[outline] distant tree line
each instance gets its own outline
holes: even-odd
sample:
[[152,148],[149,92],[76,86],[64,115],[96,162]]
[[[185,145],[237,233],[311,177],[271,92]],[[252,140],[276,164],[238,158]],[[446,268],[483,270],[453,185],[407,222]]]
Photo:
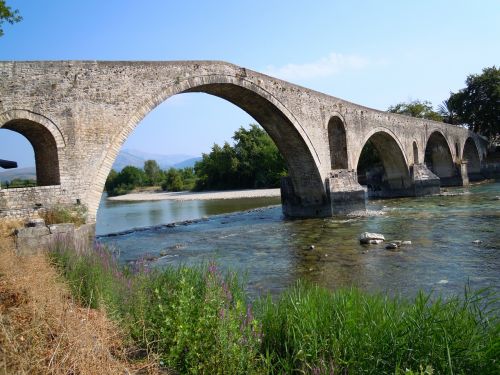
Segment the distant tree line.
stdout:
[[279,187],[281,177],[287,175],[287,168],[285,162],[271,138],[260,126],[254,124],[248,129],[240,127],[233,136],[235,143],[233,147],[226,141],[223,146],[214,144],[210,153],[202,155],[202,159],[192,167],[181,169],[171,168],[163,171],[155,160],[146,160],[143,169],[128,165],[119,172],[112,170],[109,174],[105,185],[105,189],[109,196],[113,196],[127,194],[135,189],[156,186],[160,186],[165,191],[200,190],[217,190],[234,189]]
[[163,171],[155,160],[147,160],[142,169],[134,166],[126,166],[119,172],[112,170],[109,174],[105,184],[105,190],[109,196],[115,196],[129,193],[138,188],[144,188],[148,187],[159,186],[166,191],[175,191],[189,190],[193,189],[195,182],[195,176],[193,167],[187,167],[182,169],[170,168]]
[[15,188],[32,187],[36,186],[36,180],[30,179],[15,178],[9,181],[5,181],[1,183],[2,188],[7,188],[5,189],[11,188]]

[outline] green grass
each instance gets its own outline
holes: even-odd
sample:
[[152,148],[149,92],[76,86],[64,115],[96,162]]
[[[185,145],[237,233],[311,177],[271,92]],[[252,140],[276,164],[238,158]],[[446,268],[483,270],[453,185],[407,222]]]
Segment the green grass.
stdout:
[[497,312],[490,306],[498,306],[498,299],[486,291],[472,293],[466,288],[464,296],[442,299],[421,293],[412,301],[365,293],[355,289],[332,291],[300,282],[274,300],[269,297],[258,301],[251,307],[240,281],[234,274],[221,272],[214,263],[196,267],[179,267],[148,271],[140,261],[136,267],[121,267],[108,248],[100,246],[84,254],[77,254],[62,242],[51,250],[50,256],[68,282],[74,295],[83,305],[104,309],[125,328],[135,346],[143,351],[159,355],[164,366],[179,373],[202,374],[295,374],[500,374],[500,328]]
[[299,283],[274,302],[268,298],[261,306],[262,329],[264,333],[263,352],[271,353],[268,360],[277,372],[379,374],[404,373],[405,369],[417,369],[431,365],[437,374],[499,374],[500,342],[499,324],[494,311],[487,312],[487,306],[479,307],[486,303],[485,298],[494,298],[484,291],[472,294],[467,292],[464,298],[453,297],[445,301],[439,297],[431,303],[429,295],[421,293],[412,301],[391,298],[380,295],[371,295],[355,289],[332,292],[312,285]]

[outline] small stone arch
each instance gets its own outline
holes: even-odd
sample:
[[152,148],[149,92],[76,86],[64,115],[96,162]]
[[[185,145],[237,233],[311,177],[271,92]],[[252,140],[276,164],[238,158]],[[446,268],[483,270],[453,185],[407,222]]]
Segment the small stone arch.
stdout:
[[463,160],[467,162],[467,169],[468,177],[470,181],[475,181],[480,180],[484,178],[481,173],[481,165],[479,152],[477,146],[472,137],[468,137],[464,145],[463,152],[462,151]]
[[328,129],[329,149],[330,153],[331,169],[348,169],[348,160],[347,147],[346,132],[344,124],[342,120],[339,116],[332,116],[328,124]]
[[56,125],[46,117],[26,110],[14,110],[5,112],[0,115],[0,128],[10,130],[18,133],[24,136],[31,144],[34,151],[38,186],[60,185],[59,153],[65,146],[64,138]]
[[[357,163],[358,181],[362,184],[368,186],[369,194],[373,196],[390,197],[403,196],[408,194],[408,189],[412,188],[412,181],[410,175],[407,161],[400,143],[390,132],[380,129],[371,133],[363,144],[363,148],[359,155]],[[366,147],[371,148],[373,153],[379,160],[380,165],[376,165],[370,172],[362,163],[367,163],[364,151]]]
[[415,141],[414,140],[412,145],[413,153],[413,164],[419,164],[419,160],[418,149],[417,142]]
[[456,169],[454,164],[452,154],[448,142],[442,133],[438,131],[434,131],[429,137],[426,145],[424,162],[431,171],[441,179],[441,185],[445,186],[450,181],[456,177]]

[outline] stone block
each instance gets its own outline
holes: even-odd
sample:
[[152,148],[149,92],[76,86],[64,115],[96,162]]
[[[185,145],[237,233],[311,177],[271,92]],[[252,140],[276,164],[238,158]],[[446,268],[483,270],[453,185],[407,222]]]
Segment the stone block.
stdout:
[[61,224],[57,224],[49,225],[48,227],[49,229],[51,234],[73,234],[75,230],[75,225],[71,223],[65,223]]

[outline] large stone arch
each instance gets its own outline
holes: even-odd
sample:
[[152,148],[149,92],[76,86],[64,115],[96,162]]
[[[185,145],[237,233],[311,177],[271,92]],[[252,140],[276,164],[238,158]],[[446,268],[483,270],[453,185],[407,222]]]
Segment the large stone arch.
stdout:
[[[121,147],[127,138],[146,115],[163,102],[173,95],[191,92],[198,92],[213,95],[229,101],[245,111],[258,121],[271,137],[287,162],[292,186],[288,190],[295,198],[295,206],[298,202],[302,207],[323,207],[327,199],[325,187],[318,167],[321,163],[317,152],[302,126],[289,110],[275,97],[263,88],[240,76],[232,75],[207,75],[191,77],[184,80],[177,79],[166,83],[163,89],[158,92],[153,92],[143,102],[138,104],[131,117],[118,134],[114,137],[100,166],[91,193],[89,213],[96,212],[106,178]],[[311,216],[319,213],[316,208],[312,208],[311,212],[305,210],[303,216]]]
[[339,115],[335,115],[330,118],[328,125],[328,135],[330,156],[331,168],[332,170],[339,169],[348,169],[348,164],[347,141],[345,126],[344,122]]
[[481,166],[480,157],[477,145],[472,137],[468,137],[466,141],[462,153],[462,159],[467,162],[467,171],[468,177],[470,181],[480,180],[484,178],[481,173]]
[[60,170],[59,153],[65,146],[65,141],[58,127],[48,118],[39,114],[25,110],[16,109],[4,112],[0,116],[0,128],[10,130],[18,133],[24,136],[31,144],[34,151],[38,186],[60,185]]
[[376,128],[369,132],[362,144],[363,145],[356,160],[356,165],[358,170],[362,151],[369,142],[375,148],[381,160],[383,166],[383,170],[379,176],[374,177],[371,181],[369,194],[377,196],[387,197],[406,196],[413,185],[409,170],[407,158],[401,143],[395,135],[387,129],[383,128]]
[[457,171],[453,159],[451,149],[444,135],[439,131],[434,131],[427,139],[424,162],[431,171],[440,178],[442,186],[451,185],[456,185],[455,181],[457,177]]

